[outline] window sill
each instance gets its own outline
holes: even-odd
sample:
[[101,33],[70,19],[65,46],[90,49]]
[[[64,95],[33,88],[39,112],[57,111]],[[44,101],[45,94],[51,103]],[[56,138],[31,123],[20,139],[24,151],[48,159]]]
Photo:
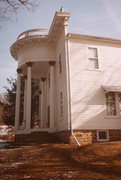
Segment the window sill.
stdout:
[[94,69],[86,68],[87,71],[94,71],[101,72],[101,70],[99,69]]
[[103,118],[110,119],[114,119],[112,118],[117,119],[121,119],[121,116],[106,116]]
[[98,142],[108,142],[110,140],[108,139],[97,139]]

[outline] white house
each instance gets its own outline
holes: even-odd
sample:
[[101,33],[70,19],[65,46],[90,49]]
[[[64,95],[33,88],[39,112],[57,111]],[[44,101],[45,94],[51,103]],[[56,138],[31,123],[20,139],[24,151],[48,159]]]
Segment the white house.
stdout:
[[[35,131],[46,131],[51,133],[53,132],[65,141],[73,142],[73,138],[78,144],[86,144],[98,141],[118,140],[121,139],[121,40],[99,37],[98,37],[68,33],[68,21],[71,14],[64,11],[62,7],[60,11],[55,13],[50,29],[47,30],[43,29],[34,29],[23,32],[18,36],[17,41],[10,47],[11,54],[18,62],[18,67],[17,71],[18,75],[17,87],[16,108],[15,125],[16,131],[16,135],[23,134],[28,134]],[[23,113],[21,116],[20,99],[20,81],[24,77],[24,88]],[[35,80],[38,85],[38,89],[34,92],[32,92],[32,81]],[[33,100],[32,96],[37,98],[36,103],[32,106]],[[37,106],[36,110],[34,110],[33,106]]]

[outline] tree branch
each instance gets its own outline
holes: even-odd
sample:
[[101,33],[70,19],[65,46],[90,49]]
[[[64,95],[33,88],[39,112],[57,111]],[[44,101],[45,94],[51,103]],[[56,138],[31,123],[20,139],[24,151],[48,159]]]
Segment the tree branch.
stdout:
[[38,0],[0,0],[0,21],[2,22],[10,20],[12,15],[14,14],[17,19],[17,13],[18,9],[22,8],[21,7],[25,8],[29,11],[32,12],[40,5],[40,1]]

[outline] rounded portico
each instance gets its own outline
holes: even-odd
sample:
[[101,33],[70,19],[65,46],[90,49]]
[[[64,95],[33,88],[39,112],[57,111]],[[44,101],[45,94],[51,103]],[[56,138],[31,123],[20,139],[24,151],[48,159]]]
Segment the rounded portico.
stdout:
[[54,91],[54,64],[55,66],[54,42],[49,38],[48,34],[48,30],[42,29],[37,29],[33,30],[26,31],[19,35],[16,42],[11,46],[11,53],[14,58],[18,61],[18,65],[17,74],[18,74],[17,83],[16,102],[15,123],[16,133],[25,133],[29,132],[34,129],[43,130],[54,130],[54,101],[53,97]]
[[[68,127],[67,115],[68,113],[66,110],[64,115],[63,113],[62,100],[60,101],[60,91],[61,93],[61,97],[67,96],[66,81],[66,77],[63,77],[66,74],[66,69],[65,60],[67,56],[65,53],[65,44],[67,31],[68,21],[70,13],[64,12],[64,8],[61,8],[60,12],[56,12],[49,30],[45,29],[32,29],[24,32],[19,35],[15,43],[11,46],[10,51],[13,58],[18,61],[17,76],[16,106],[15,118],[15,122],[16,134],[23,134],[30,133],[34,131],[47,131],[52,132],[60,128],[67,129]],[[59,57],[61,57],[60,54],[62,54],[63,60],[63,76],[58,74],[59,69],[60,65]],[[67,110],[67,106],[65,102],[65,106]],[[61,123],[60,119],[64,119]],[[63,82],[61,81],[64,78]]]

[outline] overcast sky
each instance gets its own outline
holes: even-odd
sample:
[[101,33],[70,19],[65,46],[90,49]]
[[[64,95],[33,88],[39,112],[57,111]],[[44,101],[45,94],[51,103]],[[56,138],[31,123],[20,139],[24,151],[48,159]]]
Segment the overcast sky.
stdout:
[[0,93],[5,92],[5,89],[2,87],[7,85],[6,78],[12,77],[16,77],[16,73],[17,63],[11,56],[9,50],[11,45],[15,42],[17,37],[20,33],[29,29],[44,28],[49,29],[55,12],[60,10],[60,7],[63,6],[66,12],[70,12],[71,14],[69,22],[69,32],[74,33],[89,35],[108,37],[121,39],[121,0],[40,0],[40,6],[35,12],[31,13],[26,10],[19,10],[16,21],[14,17],[12,21],[7,22],[3,24],[0,30]]

